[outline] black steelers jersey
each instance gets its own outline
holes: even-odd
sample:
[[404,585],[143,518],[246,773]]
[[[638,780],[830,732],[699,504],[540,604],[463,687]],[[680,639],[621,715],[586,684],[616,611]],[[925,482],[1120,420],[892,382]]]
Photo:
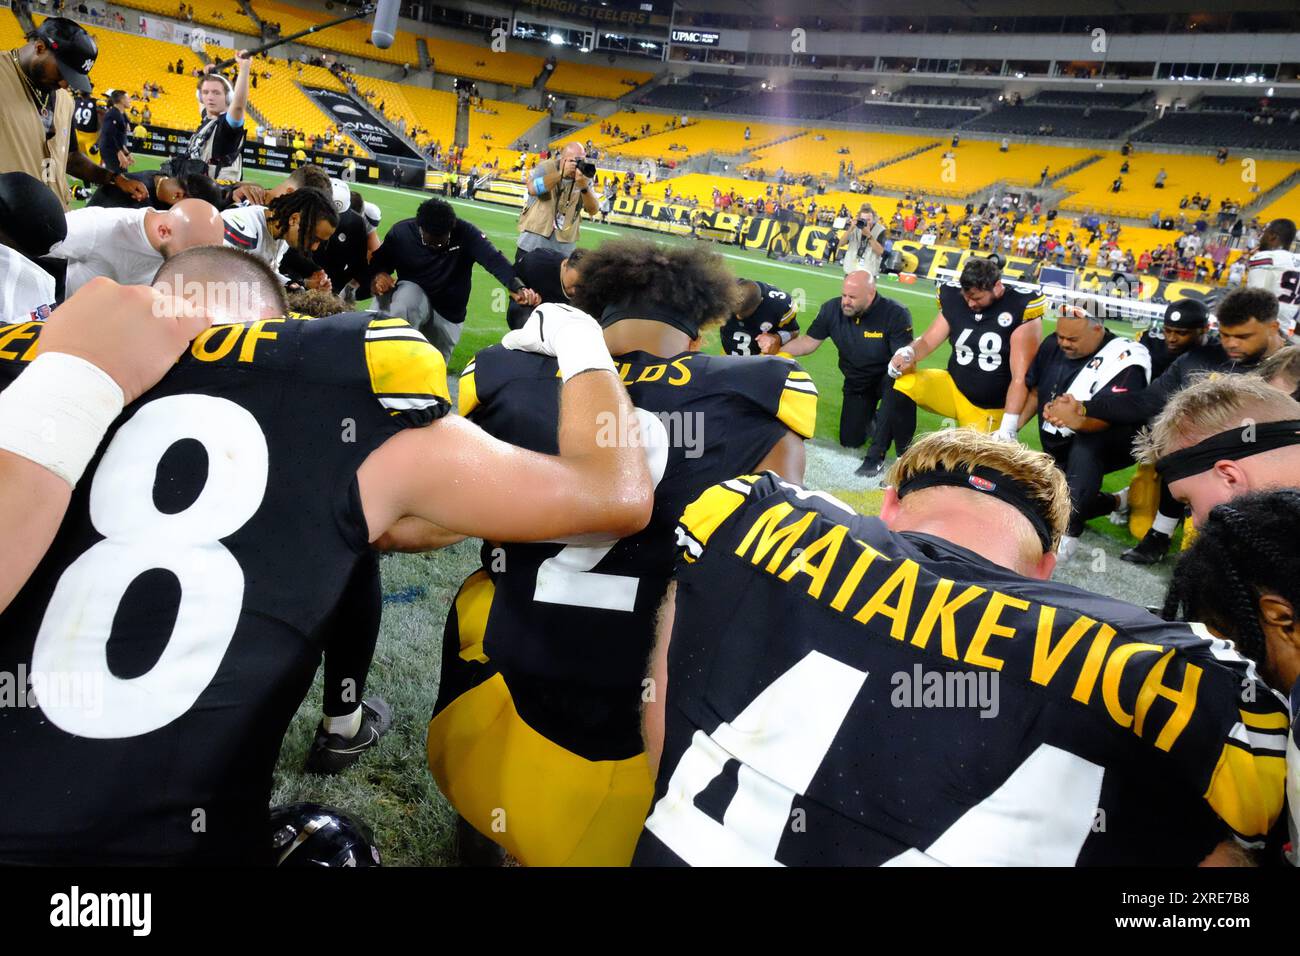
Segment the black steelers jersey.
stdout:
[[[0,761],[9,771],[0,778],[0,860],[9,863],[268,863],[267,817],[272,771],[287,726],[309,687],[321,654],[314,632],[332,611],[368,538],[356,480],[357,468],[376,447],[405,427],[427,425],[450,410],[441,355],[403,321],[357,313],[310,321],[275,318],[205,330],[160,383],[123,410],[74,492],[61,528],[35,573],[0,617],[0,672],[18,676],[15,706],[0,707]],[[34,354],[42,323],[0,327],[0,388],[13,379]]]
[[77,95],[74,102],[73,123],[78,146],[83,155],[92,156],[90,149],[97,141],[102,123],[101,109],[92,96]]
[[762,299],[753,314],[744,319],[733,316],[723,324],[720,335],[723,352],[730,355],[759,355],[761,351],[757,343],[758,336],[765,333],[773,334],[784,333],[792,335],[800,330],[796,317],[799,310],[787,292],[763,282],[757,281]]
[[75,99],[73,118],[74,125],[79,133],[95,134],[99,132],[101,124],[99,108],[92,96],[77,95]]
[[951,282],[938,286],[938,307],[950,326],[949,342],[953,348],[946,368],[959,391],[972,403],[980,408],[1001,409],[1005,406],[1006,392],[1012,380],[1011,358],[1011,335],[1023,324],[1044,317],[1045,301],[1040,289],[1004,281],[1005,294],[982,313],[974,313],[964,301],[959,283]]
[[[638,412],[656,494],[651,521],[640,533],[616,541],[483,545],[481,574],[490,576],[491,588],[472,610],[457,600],[457,636],[449,623],[448,634],[464,648],[479,645],[487,662],[504,676],[522,718],[552,741],[591,760],[622,759],[640,754],[639,707],[655,617],[675,560],[673,529],[680,509],[714,481],[760,462],[788,430],[809,438],[814,432],[817,394],[809,375],[792,361],[778,358],[740,359],[690,352],[666,359],[635,351],[614,359]],[[460,377],[460,411],[497,438],[538,452],[556,454],[561,384],[554,359],[493,346],[480,352]],[[611,430],[606,440],[625,440]]]
[[1167,623],[1133,606],[1058,583],[1026,579],[932,535],[890,532],[879,519],[858,516],[834,498],[765,476],[736,478],[709,489],[682,515],[674,629],[668,651],[664,747],[653,804],[634,859],[638,864],[752,865],[1194,865],[1226,838],[1257,846],[1277,822],[1283,806],[1287,702],[1261,682],[1253,664],[1198,625]]

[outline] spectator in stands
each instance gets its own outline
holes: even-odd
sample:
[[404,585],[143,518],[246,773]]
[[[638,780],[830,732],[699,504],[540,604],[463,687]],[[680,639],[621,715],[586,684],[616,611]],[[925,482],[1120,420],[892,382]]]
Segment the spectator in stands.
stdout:
[[[395,223],[371,259],[371,292],[380,297],[380,306],[391,315],[404,318],[417,329],[426,329],[427,338],[449,359],[462,332],[471,286],[473,264],[479,263],[510,291],[510,298],[518,304],[537,305],[541,299],[518,278],[512,265],[477,227],[457,218],[450,204],[440,199],[427,199],[419,206],[416,217]],[[399,275],[395,281],[390,274],[395,270]]]

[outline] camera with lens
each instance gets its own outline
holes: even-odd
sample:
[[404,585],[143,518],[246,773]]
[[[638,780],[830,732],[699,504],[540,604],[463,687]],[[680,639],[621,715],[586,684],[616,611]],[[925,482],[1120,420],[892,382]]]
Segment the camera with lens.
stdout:
[[596,163],[589,161],[582,160],[577,162],[576,169],[586,178],[591,179],[595,177],[597,170]]

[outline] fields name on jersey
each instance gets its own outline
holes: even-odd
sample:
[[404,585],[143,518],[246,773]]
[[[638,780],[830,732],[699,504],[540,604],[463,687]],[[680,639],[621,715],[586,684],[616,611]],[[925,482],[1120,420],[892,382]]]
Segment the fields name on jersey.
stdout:
[[[812,540],[806,540],[819,511],[796,511],[784,500],[766,509],[744,529],[735,554],[784,582],[805,581],[809,597],[858,623],[878,628],[887,624],[890,637],[926,652],[936,638],[939,652],[948,659],[1044,686],[1068,689],[1073,700],[1093,706],[1099,685],[1104,712],[1119,726],[1149,740],[1145,722],[1154,702],[1163,699],[1174,707],[1154,739],[1154,746],[1168,752],[1193,717],[1202,668],[1187,662],[1181,687],[1167,687],[1162,680],[1176,651],[1166,646],[1129,641],[1112,646],[1115,628],[1082,615],[977,585],[962,586],[924,571],[914,560],[890,558],[851,536],[849,527],[836,523]],[[1126,667],[1142,667],[1145,655],[1159,655],[1146,672],[1130,712],[1120,698]],[[848,538],[846,555],[857,553],[850,566],[838,560]]]
[[44,703],[50,707],[62,710],[76,710],[93,717],[102,717],[104,700],[104,672],[28,671],[25,663],[19,663],[15,671],[0,671],[0,710],[15,708],[35,708]]
[[134,936],[148,936],[151,932],[151,892],[118,893],[82,893],[78,885],[73,885],[68,893],[56,893],[51,896],[50,925],[54,927],[130,927]]
[[[192,356],[199,361],[216,362],[227,358],[242,363],[250,363],[255,360],[257,347],[260,342],[278,339],[278,333],[266,330],[268,326],[287,322],[285,318],[268,318],[246,324],[221,324],[212,326],[194,338],[189,350]],[[0,360],[30,362],[38,352],[38,334],[44,323],[33,321],[10,326],[0,326]]]

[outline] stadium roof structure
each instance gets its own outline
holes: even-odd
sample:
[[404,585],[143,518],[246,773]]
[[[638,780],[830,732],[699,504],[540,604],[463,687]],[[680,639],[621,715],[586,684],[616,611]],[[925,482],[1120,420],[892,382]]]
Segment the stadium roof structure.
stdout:
[[[678,0],[677,11],[746,16],[860,16],[864,17],[897,16],[989,17],[996,16],[1122,16],[1162,14],[1201,14],[1241,12],[1240,0],[1144,0],[1137,7],[1129,0],[1091,0],[1082,11],[1078,3],[1060,0],[909,0],[758,0]],[[1295,12],[1295,0],[1251,0],[1250,12]]]

